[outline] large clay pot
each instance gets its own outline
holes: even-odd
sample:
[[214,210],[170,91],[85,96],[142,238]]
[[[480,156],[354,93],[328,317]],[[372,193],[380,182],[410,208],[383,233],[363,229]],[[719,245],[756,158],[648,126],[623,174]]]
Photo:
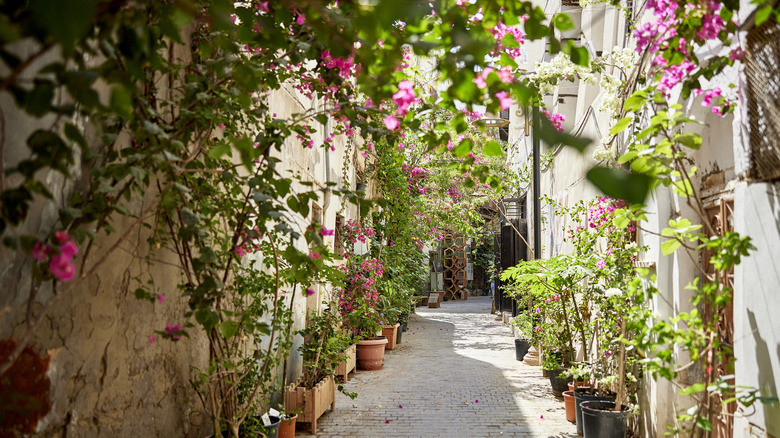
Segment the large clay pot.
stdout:
[[548,371],[548,374],[554,396],[561,397],[563,392],[567,390],[568,386],[568,382],[572,380],[572,376],[566,377],[560,377],[560,374],[567,370],[564,368],[556,368],[558,369]]
[[607,401],[585,401],[580,404],[582,412],[584,438],[625,438],[627,430],[627,423],[628,411],[625,407],[620,411],[614,411],[615,402]]
[[294,438],[295,436],[296,420],[297,422],[298,415],[296,414],[295,416],[287,418],[282,420],[279,427],[278,436],[280,438]]
[[398,332],[399,323],[396,323],[393,325],[382,326],[382,336],[388,339],[385,345],[385,350],[391,350],[395,349],[396,345],[396,340]]
[[565,407],[566,419],[570,422],[575,423],[576,419],[575,400],[574,393],[573,389],[562,393],[564,399]]
[[575,400],[575,416],[577,435],[583,435],[583,420],[582,416],[581,403],[585,401],[615,401],[615,394],[605,395],[598,395],[594,394],[594,390],[590,388],[578,388],[574,390]]
[[366,339],[359,341],[357,345],[357,356],[358,368],[362,370],[377,370],[382,369],[382,366],[385,348],[388,341],[384,336]]

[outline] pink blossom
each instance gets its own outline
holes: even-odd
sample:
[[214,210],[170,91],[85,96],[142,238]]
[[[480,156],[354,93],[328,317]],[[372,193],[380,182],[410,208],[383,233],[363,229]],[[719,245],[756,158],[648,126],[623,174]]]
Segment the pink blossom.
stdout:
[[504,66],[498,71],[498,75],[501,81],[505,83],[511,83],[514,79],[514,74],[512,70],[511,66]]
[[477,86],[478,88],[483,89],[487,87],[487,84],[486,80],[488,76],[494,69],[490,67],[486,67],[486,68],[477,74],[473,80],[473,81]]
[[68,240],[69,236],[67,232],[65,231],[56,231],[55,234],[55,238],[57,242],[62,243]]
[[163,294],[158,294],[156,298],[157,298],[158,302],[162,303],[165,299],[165,295]]
[[156,342],[156,336],[154,335],[149,335],[147,336],[149,344],[152,344]]
[[334,236],[335,232],[335,230],[330,230],[323,226],[320,232],[322,236]]
[[321,259],[321,257],[322,257],[320,253],[316,253],[312,252],[308,254],[311,259]]
[[165,332],[169,335],[170,335],[172,339],[177,340],[181,338],[181,329],[180,325],[172,325],[169,323],[167,323],[165,328]]
[[601,269],[607,268],[606,267],[606,263],[603,259],[599,259],[596,264],[596,268]]
[[72,258],[62,254],[58,254],[51,257],[49,269],[54,277],[61,282],[66,282],[73,279],[75,272],[75,268],[72,263]]
[[31,254],[36,261],[42,261],[46,259],[51,249],[50,247],[42,242],[38,241],[35,244],[31,252]]
[[384,119],[384,123],[385,125],[388,130],[396,130],[400,127],[400,122],[393,115],[389,115]]
[[314,294],[315,293],[313,289],[309,288],[305,290],[305,292],[307,296],[310,296]]
[[78,253],[78,248],[73,240],[70,240],[65,243],[59,248],[61,254],[69,259],[72,259],[74,255]]
[[501,110],[509,109],[513,104],[514,103],[512,98],[504,91],[499,91],[501,92],[496,93],[495,97],[499,100],[499,106]]
[[399,115],[403,116],[407,114],[411,105],[417,99],[414,90],[414,86],[411,82],[404,80],[398,84],[398,90],[392,97],[397,106]]

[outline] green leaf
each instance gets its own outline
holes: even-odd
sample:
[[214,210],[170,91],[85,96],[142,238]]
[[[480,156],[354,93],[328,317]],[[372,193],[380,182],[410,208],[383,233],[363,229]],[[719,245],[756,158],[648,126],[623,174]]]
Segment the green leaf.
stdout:
[[675,140],[680,143],[690,148],[698,150],[701,146],[703,142],[702,138],[699,134],[691,133],[684,134],[679,134],[675,136]]
[[625,200],[630,204],[636,204],[643,203],[650,190],[652,178],[643,174],[630,173],[622,169],[617,169],[602,167],[596,167],[587,172],[587,178],[606,195]]
[[182,221],[188,226],[192,226],[198,223],[199,219],[197,215],[191,210],[185,207],[181,209],[181,213]]
[[567,13],[562,12],[555,15],[552,20],[553,25],[558,29],[562,31],[570,30],[575,28],[575,25],[572,19]]
[[697,382],[687,387],[682,389],[680,392],[681,395],[690,395],[699,393],[705,390],[705,384],[701,382]]
[[569,55],[572,62],[581,66],[588,67],[590,63],[589,60],[589,54],[588,50],[584,47],[576,47],[572,46],[569,50]]
[[626,116],[618,121],[610,130],[610,135],[615,135],[625,130],[633,119],[633,117],[631,116]]
[[231,320],[227,320],[217,326],[220,332],[225,339],[229,339],[237,334],[239,327],[239,322]]
[[624,110],[631,112],[636,112],[642,108],[647,101],[647,97],[645,96],[643,91],[637,91],[632,96],[627,99],[624,105]]
[[453,151],[454,155],[459,158],[465,157],[472,151],[473,147],[473,143],[471,139],[465,138]]
[[51,39],[60,44],[66,52],[70,52],[78,39],[86,34],[92,22],[98,0],[30,0],[29,9],[32,21],[37,28]]
[[677,249],[681,247],[681,242],[676,239],[668,239],[661,244],[661,248],[663,255],[667,256],[674,253]]
[[760,9],[756,12],[755,19],[755,26],[758,27],[770,18],[774,7],[770,4]]
[[128,119],[132,117],[133,107],[132,97],[129,91],[124,86],[118,86],[111,89],[110,106],[122,119]]
[[484,151],[485,155],[490,156],[503,156],[504,153],[500,145],[497,141],[489,141],[484,147]]

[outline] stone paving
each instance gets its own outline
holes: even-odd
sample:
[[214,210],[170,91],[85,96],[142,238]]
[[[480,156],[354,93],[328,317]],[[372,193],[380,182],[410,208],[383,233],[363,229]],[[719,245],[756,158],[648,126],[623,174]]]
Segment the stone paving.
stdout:
[[[335,412],[326,412],[319,422],[317,436],[322,438],[357,437],[577,437],[575,426],[565,420],[563,400],[553,397],[548,378],[543,378],[541,368],[516,361],[511,330],[490,313],[490,297],[471,297],[465,301],[450,301],[442,303],[439,309],[420,308],[410,318],[408,330],[395,350],[386,352],[383,369],[379,371],[358,371],[345,386],[347,390],[360,394],[353,400],[337,392]],[[311,437],[305,430],[299,426],[297,436]]]

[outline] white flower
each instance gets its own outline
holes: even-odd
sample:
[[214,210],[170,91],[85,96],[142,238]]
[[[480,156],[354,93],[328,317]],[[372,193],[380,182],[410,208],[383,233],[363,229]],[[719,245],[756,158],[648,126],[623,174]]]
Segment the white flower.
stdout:
[[611,151],[608,147],[603,146],[597,147],[594,151],[592,156],[594,160],[598,161],[611,160],[614,158]]
[[610,288],[606,290],[605,295],[607,297],[619,296],[623,295],[623,291],[621,289],[617,288]]

